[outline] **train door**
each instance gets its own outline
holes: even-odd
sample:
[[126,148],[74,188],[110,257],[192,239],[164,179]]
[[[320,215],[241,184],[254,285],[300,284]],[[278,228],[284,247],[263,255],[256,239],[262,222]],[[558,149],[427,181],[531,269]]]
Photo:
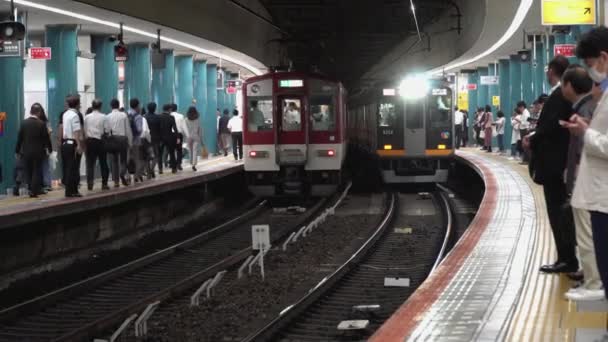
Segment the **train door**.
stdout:
[[437,155],[450,155],[453,148],[453,108],[453,94],[451,88],[446,87],[433,89],[432,95],[428,98],[427,111],[427,139],[426,137],[427,150],[431,153]]
[[425,120],[424,120],[426,108],[424,100],[418,99],[414,99],[405,101],[405,124],[404,135],[406,156],[424,156],[426,147],[426,139]]
[[304,98],[300,96],[288,95],[290,96],[280,96],[278,100],[276,116],[276,121],[278,125],[277,136],[277,154],[279,165],[302,165],[306,163],[307,157],[308,141],[306,131],[307,116]]

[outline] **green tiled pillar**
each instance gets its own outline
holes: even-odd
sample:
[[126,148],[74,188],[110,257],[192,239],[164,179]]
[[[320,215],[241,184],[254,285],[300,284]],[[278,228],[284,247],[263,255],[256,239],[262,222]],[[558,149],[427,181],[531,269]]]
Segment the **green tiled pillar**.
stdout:
[[470,119],[473,119],[472,113],[474,115],[478,107],[478,97],[479,81],[479,77],[478,72],[473,72],[468,75],[468,83],[477,85],[477,89],[475,90],[468,90],[469,109]]
[[19,127],[24,114],[24,76],[23,71],[24,63],[22,58],[18,57],[5,57],[0,59],[0,113],[5,113],[5,118],[0,123],[0,164],[2,168],[2,178],[0,182],[0,194],[6,194],[6,190],[14,185],[15,149]]
[[203,133],[204,142],[207,148],[210,153],[216,153],[216,144],[210,145],[213,141],[209,140],[209,136],[215,136],[216,132],[214,123],[216,119],[215,112],[214,110],[209,110],[207,100],[208,96],[207,91],[208,86],[207,77],[207,65],[205,61],[194,61],[194,97],[196,100],[196,107],[200,114],[200,123]]
[[532,67],[532,63],[529,61],[520,61],[521,71],[521,82],[522,100],[525,101],[528,106],[534,101],[535,97],[533,92]]
[[545,88],[545,80],[546,78],[544,69],[546,64],[545,58],[546,56],[543,43],[536,43],[536,60],[532,64],[533,81],[534,87],[533,93],[535,98],[538,98],[542,94],[548,92]]
[[45,36],[46,46],[52,48],[52,59],[46,61],[47,97],[47,114],[54,131],[56,135],[59,117],[65,108],[65,99],[68,94],[77,94],[77,29],[76,25],[58,25],[56,26],[47,26]]
[[512,107],[515,107],[517,103],[522,99],[522,79],[521,74],[522,70],[520,61],[519,56],[513,54],[510,58],[510,76],[509,80],[510,88],[510,100]]
[[176,79],[175,77],[176,91],[176,103],[179,108],[179,112],[186,114],[189,107],[193,105],[192,100],[194,99],[193,76],[193,56],[177,56],[175,59],[175,71]]
[[480,77],[480,81],[478,87],[477,106],[480,107],[484,107],[484,109],[486,105],[491,105],[491,102],[489,98],[488,99],[489,93],[488,85],[482,85],[481,82],[481,77],[484,76],[488,76],[488,68],[486,67],[481,67],[479,68],[478,69],[478,73]]
[[218,104],[216,80],[217,74],[217,66],[214,64],[209,64],[206,66],[207,70],[207,91],[206,112],[210,115],[205,115],[203,124],[205,129],[205,138],[204,136],[205,143],[210,152],[217,153],[217,119],[215,115],[217,108],[221,109]]
[[510,61],[507,59],[501,59],[499,62],[499,75],[500,73],[499,90],[502,110],[505,115],[506,124],[505,125],[505,134],[504,138],[505,148],[507,151],[510,149],[511,135],[511,118],[514,106],[511,102],[510,95]]
[[[225,89],[217,89],[217,98],[218,106],[223,113],[223,109],[228,109],[230,112],[230,110],[227,103],[226,102],[226,98],[225,93],[226,95]],[[226,79],[226,77],[225,72],[223,68],[221,68],[216,71],[221,74],[224,75],[224,84]]]
[[133,98],[138,98],[141,104],[147,104],[151,99],[151,62],[150,49],[147,43],[136,43],[128,45],[129,58],[125,65],[125,70],[124,103],[125,109],[129,109],[129,100]]
[[152,75],[152,95],[153,101],[157,103],[158,108],[157,112],[161,113],[162,107],[166,104],[173,103],[175,91],[175,61],[174,52],[171,50],[163,50],[165,64],[165,68],[153,68]]
[[118,64],[114,59],[114,50],[115,42],[111,42],[108,36],[92,36],[92,52],[95,53],[95,85],[96,97],[101,99],[103,102],[103,112],[108,113],[110,112],[110,101],[118,96]]

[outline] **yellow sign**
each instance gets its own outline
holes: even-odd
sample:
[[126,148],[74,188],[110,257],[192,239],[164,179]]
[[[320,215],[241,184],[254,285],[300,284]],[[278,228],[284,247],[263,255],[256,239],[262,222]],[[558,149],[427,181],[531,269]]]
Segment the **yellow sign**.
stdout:
[[468,92],[464,91],[465,92],[459,92],[458,95],[458,101],[457,105],[460,110],[467,110],[469,109]]
[[596,25],[596,0],[542,0],[542,24],[546,26],[555,25]]
[[493,96],[492,99],[492,105],[496,107],[499,107],[500,105],[500,96]]

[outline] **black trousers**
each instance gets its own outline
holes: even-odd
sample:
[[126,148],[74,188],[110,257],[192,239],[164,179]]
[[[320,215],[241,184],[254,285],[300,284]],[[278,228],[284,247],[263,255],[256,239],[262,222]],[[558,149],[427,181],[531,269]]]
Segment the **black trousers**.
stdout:
[[606,241],[608,241],[608,214],[599,212],[590,212],[591,216],[592,232],[597,265],[601,280],[604,285],[605,296],[608,298],[608,248],[606,248]]
[[458,149],[462,146],[463,127],[462,124],[458,124],[460,125],[455,125],[455,148]]
[[238,160],[243,158],[243,139],[242,132],[231,133],[232,139],[232,145],[233,153],[235,160]]
[[87,146],[86,155],[86,162],[87,184],[92,187],[94,183],[95,170],[95,166],[98,159],[102,178],[102,184],[107,186],[109,175],[109,168],[107,162],[106,152],[104,149],[104,145],[102,140],[93,138],[88,138],[86,141]]
[[124,141],[118,142],[119,149],[110,153],[110,157],[112,162],[112,177],[115,184],[118,184],[120,180],[126,181],[127,167],[127,158],[128,142]]
[[163,156],[166,150],[169,160],[169,165],[172,170],[176,170],[177,167],[176,162],[176,153],[175,148],[176,144],[170,141],[163,141],[159,146],[159,172],[163,172],[164,161],[163,160]]
[[78,193],[78,186],[80,178],[79,169],[79,164],[78,162],[79,158],[76,151],[76,143],[74,142],[70,144],[69,142],[64,142],[61,147],[62,162],[64,163],[64,175],[65,195],[68,196]]
[[174,147],[176,154],[176,159],[177,167],[181,168],[183,157],[183,135],[178,133],[177,136],[179,143]]
[[561,177],[558,179],[544,181],[543,187],[548,215],[558,255],[558,262],[564,262],[574,266],[578,266],[578,261],[575,253],[576,243],[576,238],[575,229],[572,211],[568,204],[568,197],[565,183]]
[[24,160],[26,176],[26,181],[29,186],[29,192],[36,195],[41,193],[42,175],[42,158],[38,157],[26,156],[25,155]]

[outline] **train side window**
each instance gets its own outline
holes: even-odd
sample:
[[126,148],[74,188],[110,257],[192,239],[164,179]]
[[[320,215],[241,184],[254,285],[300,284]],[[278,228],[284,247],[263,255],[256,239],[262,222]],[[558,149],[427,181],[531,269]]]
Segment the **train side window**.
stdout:
[[425,108],[424,107],[424,102],[419,100],[413,100],[406,103],[406,109],[405,113],[406,119],[406,127],[409,129],[420,129],[424,127],[424,123],[423,121]]
[[249,110],[247,126],[249,132],[273,131],[273,101],[271,97],[257,97],[255,98],[249,98]]
[[284,98],[282,104],[282,131],[288,132],[293,131],[300,131],[302,128],[302,108],[300,99],[296,99]]
[[336,129],[335,121],[335,117],[333,100],[333,96],[329,95],[312,95],[310,102],[311,113],[312,131],[332,131]]
[[393,127],[396,123],[396,108],[395,104],[391,103],[380,103],[379,117],[378,121],[380,127]]

